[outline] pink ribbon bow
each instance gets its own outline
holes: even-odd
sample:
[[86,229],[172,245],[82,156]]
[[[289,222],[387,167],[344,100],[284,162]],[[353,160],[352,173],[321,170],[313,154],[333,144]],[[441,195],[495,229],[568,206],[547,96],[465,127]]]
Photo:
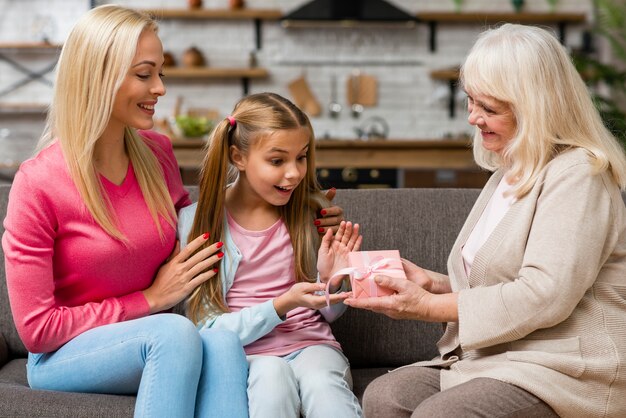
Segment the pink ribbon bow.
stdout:
[[[368,279],[373,275],[389,275],[397,271],[397,267],[388,268],[386,267],[391,267],[391,262],[396,261],[395,259],[378,257],[374,259],[372,264],[362,267],[348,267],[339,270],[333,274],[326,284],[325,294],[327,306],[330,306],[330,297],[329,290],[332,279],[338,276],[350,275],[352,280],[362,281]],[[369,295],[377,295],[377,286],[373,279],[369,281],[370,291]]]

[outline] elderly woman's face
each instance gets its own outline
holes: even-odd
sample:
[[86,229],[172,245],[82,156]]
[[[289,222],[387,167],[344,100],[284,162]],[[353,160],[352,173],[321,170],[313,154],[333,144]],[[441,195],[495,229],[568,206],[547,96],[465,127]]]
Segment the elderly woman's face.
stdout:
[[469,114],[468,119],[469,123],[479,128],[481,132],[482,140],[482,144],[485,149],[497,153],[502,153],[506,146],[516,133],[516,120],[509,104],[484,95],[471,95],[468,91],[468,110]]

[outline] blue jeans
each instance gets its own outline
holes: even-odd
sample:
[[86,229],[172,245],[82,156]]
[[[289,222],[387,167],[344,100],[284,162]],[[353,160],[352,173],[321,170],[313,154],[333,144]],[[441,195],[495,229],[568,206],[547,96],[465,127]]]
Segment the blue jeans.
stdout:
[[35,389],[78,392],[115,394],[137,394],[134,417],[226,417],[248,417],[247,393],[247,363],[244,351],[237,335],[229,331],[206,329],[199,332],[189,320],[178,314],[158,314],[138,319],[102,326],[87,331],[79,335],[54,352],[29,355],[27,370],[29,385]]
[[297,418],[301,416],[312,418],[338,417],[345,418],[362,418],[362,412],[358,400],[351,390],[352,380],[348,360],[341,352],[327,345],[320,344],[307,347],[283,357],[260,355],[249,355],[248,359],[250,366],[248,392],[251,418]]

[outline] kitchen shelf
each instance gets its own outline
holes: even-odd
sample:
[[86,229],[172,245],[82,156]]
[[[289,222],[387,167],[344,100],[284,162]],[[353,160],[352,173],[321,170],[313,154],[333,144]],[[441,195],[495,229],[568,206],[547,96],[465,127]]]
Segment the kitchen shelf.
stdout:
[[182,19],[205,20],[253,20],[255,27],[255,39],[256,49],[260,50],[262,45],[261,40],[261,22],[265,20],[278,20],[282,18],[282,11],[275,9],[250,9],[246,8],[238,9],[144,9],[143,11],[153,16],[158,19]]
[[457,81],[460,75],[460,71],[458,67],[453,68],[435,70],[431,71],[430,75],[432,79],[443,81]]
[[201,9],[144,9],[143,11],[160,19],[213,19],[242,20],[258,19],[261,20],[279,20],[282,16],[282,12],[277,9],[250,9],[246,8],[238,9]]
[[468,23],[493,24],[505,22],[527,24],[556,24],[559,28],[559,38],[562,44],[565,42],[567,24],[580,24],[585,23],[587,18],[584,13],[538,13],[534,12],[506,13],[463,12],[423,12],[416,15],[419,21],[427,23],[430,29],[429,43],[431,52],[436,51],[436,35],[438,23]]
[[42,42],[0,42],[0,50],[39,50],[43,49],[56,50],[61,50],[62,45],[58,44],[54,44]]
[[196,79],[215,78],[266,78],[270,75],[267,70],[263,68],[225,68],[203,67],[191,67],[187,68],[183,67],[164,67],[164,73],[167,78],[182,78],[187,79],[192,78]]
[[[430,75],[431,79],[441,81],[447,82],[450,88],[449,111],[450,118],[455,118],[455,104],[454,102],[456,93],[458,86],[458,82],[460,75],[460,67],[453,67],[451,68],[447,68],[430,71]],[[581,73],[583,80],[589,78],[589,74]]]
[[45,114],[48,108],[48,104],[34,103],[0,103],[0,116],[5,115],[12,115],[16,114],[23,115],[41,115]]
[[435,80],[447,82],[450,90],[450,95],[448,104],[449,112],[449,116],[451,119],[455,117],[456,113],[455,101],[456,93],[458,86],[458,80],[460,73],[458,66],[453,68],[442,69],[430,71],[430,77]]
[[[214,20],[250,20],[254,22],[256,50],[260,50],[262,45],[261,23],[266,20],[279,20],[282,16],[282,12],[277,9],[256,9],[252,8],[232,9],[208,9],[202,8],[196,9],[143,9],[143,12],[148,13],[158,19]],[[252,78],[257,79],[269,77],[268,70],[261,68],[213,68],[209,67],[193,68],[170,67],[165,69],[166,77],[173,79],[204,79],[241,78],[243,97],[249,93],[249,83]]]
[[[52,87],[53,83],[44,77],[55,69],[58,58],[58,53],[61,47],[60,45],[43,42],[4,42],[0,44],[0,61],[4,61],[24,75],[21,79],[0,90],[0,97],[7,95],[23,86],[32,82],[37,81],[48,86]],[[18,61],[13,57],[8,55],[15,55],[14,52],[25,52],[32,51],[40,54],[42,50],[46,51],[50,51],[55,54],[55,58],[50,63],[50,64],[41,70],[33,71]]]
[[193,79],[197,80],[202,79],[212,79],[237,78],[241,79],[243,97],[249,93],[249,82],[251,78],[260,79],[269,77],[269,72],[263,68],[230,68],[208,67],[166,67],[163,72],[168,79]]

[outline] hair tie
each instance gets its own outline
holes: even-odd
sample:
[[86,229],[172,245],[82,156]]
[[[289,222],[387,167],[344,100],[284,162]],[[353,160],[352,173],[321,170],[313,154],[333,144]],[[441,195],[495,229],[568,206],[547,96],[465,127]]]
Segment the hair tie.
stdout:
[[227,116],[227,118],[229,122],[231,127],[235,127],[236,123],[236,121],[234,117],[232,116]]

